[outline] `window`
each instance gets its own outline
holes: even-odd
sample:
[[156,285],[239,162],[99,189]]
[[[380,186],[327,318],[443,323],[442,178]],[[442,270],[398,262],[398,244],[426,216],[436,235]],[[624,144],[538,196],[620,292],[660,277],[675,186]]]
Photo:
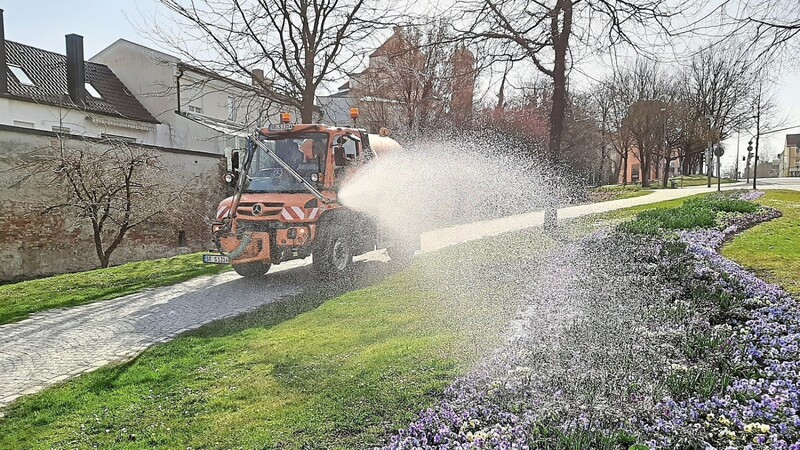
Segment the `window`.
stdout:
[[14,120],[13,123],[14,126],[20,127],[33,129],[35,127],[34,123],[25,121]]
[[8,65],[9,69],[20,84],[28,86],[36,86],[24,70],[21,67],[13,65]]
[[102,99],[102,97],[98,91],[93,87],[93,85],[87,82],[85,85],[86,92],[88,93],[93,97],[98,99]]
[[347,159],[354,162],[357,158],[357,146],[355,141],[349,139],[344,142],[344,152]]
[[181,106],[185,105],[186,111],[202,114],[204,112],[203,95],[201,90],[202,86],[197,83],[181,86]]
[[71,129],[67,127],[65,127],[53,125],[52,127],[52,131],[61,134],[69,134],[71,133]]
[[105,139],[116,141],[132,143],[134,143],[137,141],[136,138],[132,137],[112,134],[106,133],[101,133],[101,137]]

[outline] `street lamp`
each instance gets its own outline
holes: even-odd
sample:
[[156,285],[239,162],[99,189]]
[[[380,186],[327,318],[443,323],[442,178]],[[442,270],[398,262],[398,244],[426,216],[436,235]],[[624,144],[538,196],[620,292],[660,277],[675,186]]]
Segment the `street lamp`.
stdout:
[[[666,107],[664,107],[659,110],[664,113],[663,132],[663,149],[665,161],[664,160],[665,166],[665,173],[669,173],[670,152],[668,148],[667,137],[667,120]],[[667,181],[665,178],[664,182],[666,183]],[[663,186],[666,187],[666,184]]]
[[712,151],[713,140],[711,134],[711,125],[713,117],[712,115],[706,115],[705,118],[708,131],[708,147],[706,151],[707,171],[707,187],[710,188],[711,186],[711,178],[713,167],[713,155]]
[[750,179],[750,162],[753,155],[753,143],[752,138],[748,143],[747,151],[748,151],[747,157],[742,157],[742,160],[747,162],[746,163],[745,171],[746,173],[746,182],[749,183]]

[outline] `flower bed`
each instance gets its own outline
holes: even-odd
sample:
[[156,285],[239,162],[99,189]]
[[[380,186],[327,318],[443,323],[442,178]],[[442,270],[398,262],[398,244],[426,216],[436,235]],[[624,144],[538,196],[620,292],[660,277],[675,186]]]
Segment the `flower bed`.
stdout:
[[776,217],[777,211],[764,208],[730,211],[742,205],[723,198],[712,229],[663,234],[600,233],[569,246],[529,282],[527,305],[513,325],[508,343],[449,388],[440,404],[421,413],[418,420],[392,438],[386,449],[411,449],[724,448],[800,448],[799,388],[800,312],[794,300],[775,286],[769,285],[715,252],[726,238],[753,224]]

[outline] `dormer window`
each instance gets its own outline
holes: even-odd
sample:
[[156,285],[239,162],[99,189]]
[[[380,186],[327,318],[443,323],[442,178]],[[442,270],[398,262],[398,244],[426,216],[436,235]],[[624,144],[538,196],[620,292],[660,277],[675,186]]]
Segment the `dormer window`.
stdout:
[[86,92],[90,94],[93,98],[102,99],[102,97],[98,91],[89,83],[87,82],[85,85]]
[[20,84],[27,86],[36,86],[27,74],[21,67],[9,64],[8,68],[10,71]]

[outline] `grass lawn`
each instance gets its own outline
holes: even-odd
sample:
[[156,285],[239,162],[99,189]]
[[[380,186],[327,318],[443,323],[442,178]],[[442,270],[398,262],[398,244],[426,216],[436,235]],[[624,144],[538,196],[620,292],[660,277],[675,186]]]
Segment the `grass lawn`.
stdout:
[[589,190],[589,197],[590,201],[595,202],[615,200],[638,197],[650,194],[654,191],[648,189],[644,189],[637,185],[629,185],[625,186],[619,185],[606,185],[593,188]]
[[200,254],[189,254],[163,259],[135,262],[109,268],[62,275],[11,284],[0,285],[0,324],[18,321],[26,318],[31,314],[49,309],[67,307],[116,298],[150,288],[174,284],[202,275],[216,274],[229,269],[229,266],[207,264],[203,263]]
[[671,200],[667,200],[659,202],[635,206],[620,209],[603,213],[594,214],[586,218],[592,222],[615,221],[615,222],[632,218],[638,213],[645,211],[657,209],[666,209],[679,207],[685,203],[688,199],[697,198],[709,195],[704,193]]
[[783,217],[757,226],[744,232],[723,248],[722,254],[756,273],[761,277],[784,288],[795,296],[800,296],[800,192],[784,190],[770,191],[757,202],[778,209],[783,213]]
[[[687,175],[683,176],[671,177],[670,180],[675,180],[676,188],[698,186],[706,186],[708,181],[707,175]],[[734,182],[734,180],[727,178],[722,178],[719,184],[728,184]],[[661,179],[654,183],[651,182],[653,188],[661,188]],[[712,187],[717,185],[717,178],[712,176],[711,181]]]
[[510,235],[499,236],[421,256],[410,269],[389,276],[378,283],[333,297],[322,288],[239,317],[214,323],[163,345],[152,348],[129,363],[101,369],[13,403],[0,420],[0,448],[188,448],[333,449],[369,448],[383,443],[385,438],[414,418],[421,408],[433,404],[446,386],[480,356],[500,343],[500,332],[516,311],[520,293],[506,287],[507,279],[535,269],[537,260],[548,254],[554,243],[534,229]]
[[652,190],[638,190],[636,191],[629,191],[623,192],[614,197],[613,200],[632,198],[644,196],[652,193]]

